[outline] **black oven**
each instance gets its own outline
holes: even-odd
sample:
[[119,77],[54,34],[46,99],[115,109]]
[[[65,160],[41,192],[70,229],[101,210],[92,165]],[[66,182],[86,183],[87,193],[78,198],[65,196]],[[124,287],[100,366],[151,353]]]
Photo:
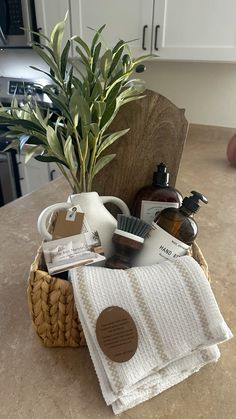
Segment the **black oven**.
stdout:
[[0,47],[5,48],[26,48],[30,47],[33,39],[33,35],[28,31],[25,31],[21,28],[25,28],[36,31],[36,20],[35,13],[34,0],[0,0]]

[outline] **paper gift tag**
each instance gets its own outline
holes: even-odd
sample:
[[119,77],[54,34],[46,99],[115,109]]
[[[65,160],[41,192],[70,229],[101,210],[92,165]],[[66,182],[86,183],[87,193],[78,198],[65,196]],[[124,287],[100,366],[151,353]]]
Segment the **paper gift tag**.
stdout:
[[84,213],[80,212],[78,212],[76,207],[74,207],[68,210],[60,210],[58,213],[53,233],[52,232],[53,240],[65,237],[76,235],[81,233],[84,219]]
[[130,360],[136,352],[138,344],[138,335],[136,326],[130,314],[125,310],[117,306],[111,306],[102,311],[97,319],[96,328],[96,334],[99,345],[106,356],[113,361],[121,363]]

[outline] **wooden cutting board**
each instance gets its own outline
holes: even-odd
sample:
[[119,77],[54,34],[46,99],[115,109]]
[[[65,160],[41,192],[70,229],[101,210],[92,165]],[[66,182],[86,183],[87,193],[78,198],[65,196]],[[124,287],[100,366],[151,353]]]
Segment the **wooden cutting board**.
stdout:
[[159,94],[149,90],[145,90],[146,97],[123,106],[114,121],[109,131],[113,132],[124,129],[131,128],[127,134],[116,141],[112,146],[107,149],[107,154],[116,153],[116,158],[101,171],[95,178],[93,188],[101,195],[113,195],[119,197],[125,201],[129,207],[132,207],[133,200],[136,193],[142,186],[151,184],[153,173],[160,162],[164,162],[167,166],[170,176],[170,185],[174,187],[186,137],[188,125],[187,121],[184,116],[185,110],[178,108],[166,98]]

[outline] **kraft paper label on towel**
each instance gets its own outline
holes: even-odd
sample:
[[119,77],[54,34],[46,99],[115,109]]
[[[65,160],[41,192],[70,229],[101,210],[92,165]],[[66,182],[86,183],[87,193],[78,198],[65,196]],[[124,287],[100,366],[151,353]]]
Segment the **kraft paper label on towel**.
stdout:
[[121,363],[130,360],[136,352],[138,344],[138,335],[136,326],[130,314],[125,310],[117,306],[111,306],[102,311],[97,319],[96,328],[96,334],[98,342],[105,355],[113,361]]

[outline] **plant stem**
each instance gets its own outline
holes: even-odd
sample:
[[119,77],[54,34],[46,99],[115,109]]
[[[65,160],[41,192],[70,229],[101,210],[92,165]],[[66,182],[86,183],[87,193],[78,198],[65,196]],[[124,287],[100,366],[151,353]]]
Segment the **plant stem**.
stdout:
[[94,167],[96,159],[97,145],[99,138],[99,134],[96,138],[95,143],[93,147],[93,149],[90,164],[90,168],[88,172],[88,191],[91,191],[92,186],[93,174]]
[[73,185],[70,180],[69,177],[63,167],[63,166],[58,163],[57,164],[57,165],[59,168],[61,172],[68,182],[72,190],[73,190]]
[[86,192],[86,177],[85,162],[84,158],[82,154],[81,145],[80,145],[78,133],[76,127],[74,127],[74,131],[77,144],[79,155],[81,167],[81,171],[82,179],[80,179],[80,184],[82,184],[82,191],[85,192]]
[[86,134],[85,137],[85,148],[83,157],[82,172],[83,192],[84,190],[84,192],[88,191],[88,186],[86,180],[87,167],[86,160],[87,162],[88,148],[88,134]]

